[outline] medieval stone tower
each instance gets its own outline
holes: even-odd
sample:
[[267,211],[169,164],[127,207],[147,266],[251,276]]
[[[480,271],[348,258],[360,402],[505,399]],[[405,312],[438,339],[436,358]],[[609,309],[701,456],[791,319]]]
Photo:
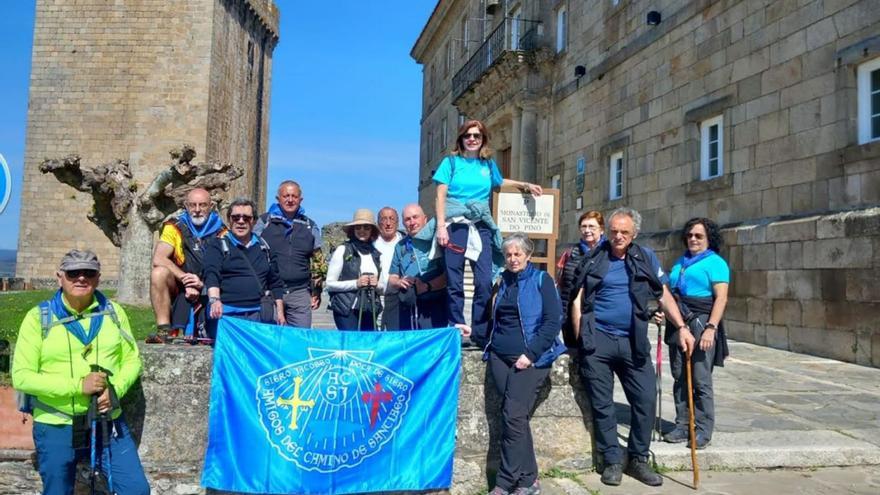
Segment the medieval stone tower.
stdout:
[[37,0],[35,21],[17,269],[17,276],[34,280],[51,278],[63,253],[72,248],[93,248],[102,261],[105,278],[116,278],[119,252],[86,217],[92,204],[91,197],[38,172],[40,161],[76,153],[86,168],[115,159],[128,159],[136,181],[143,187],[169,162],[168,150],[186,143],[196,147],[197,161],[214,160],[239,164],[246,172],[230,190],[230,196],[248,195],[264,205],[267,162],[269,108],[272,55],[279,38],[279,12],[271,0]]

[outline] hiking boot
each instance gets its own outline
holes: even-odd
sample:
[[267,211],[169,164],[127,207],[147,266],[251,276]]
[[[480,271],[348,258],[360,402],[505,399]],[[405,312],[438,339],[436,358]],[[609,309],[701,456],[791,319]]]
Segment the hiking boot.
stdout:
[[518,487],[511,495],[540,495],[541,489],[539,481],[536,479],[532,485],[528,487]]
[[631,458],[626,470],[626,474],[649,486],[658,486],[662,485],[663,481],[662,477],[650,466],[646,460],[642,460],[635,458]]
[[150,344],[164,344],[169,342],[169,337],[170,327],[167,325],[160,325],[155,332],[151,334],[145,339],[145,343]]
[[669,443],[679,443],[686,442],[689,438],[689,434],[687,430],[682,428],[677,427],[663,436],[663,441]]
[[705,448],[710,444],[711,440],[709,436],[702,432],[696,432],[696,449],[701,450]]
[[510,492],[498,486],[496,486],[487,494],[490,495],[510,495]]
[[605,465],[601,478],[601,482],[606,485],[613,486],[621,485],[623,469],[622,464],[618,463],[614,463]]

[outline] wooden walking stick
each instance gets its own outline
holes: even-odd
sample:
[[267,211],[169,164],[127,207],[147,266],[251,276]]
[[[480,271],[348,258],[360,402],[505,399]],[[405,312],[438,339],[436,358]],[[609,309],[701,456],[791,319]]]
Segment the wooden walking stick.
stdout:
[[696,452],[695,417],[693,395],[692,372],[691,359],[692,351],[687,349],[686,358],[687,392],[688,396],[689,422],[690,446],[693,471],[693,489],[697,491],[699,484],[699,469]]

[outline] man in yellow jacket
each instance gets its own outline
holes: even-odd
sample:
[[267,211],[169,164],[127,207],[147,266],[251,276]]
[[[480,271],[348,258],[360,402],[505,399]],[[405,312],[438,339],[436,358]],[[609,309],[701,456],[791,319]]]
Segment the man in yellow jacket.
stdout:
[[[44,495],[70,495],[74,493],[75,469],[78,460],[89,460],[104,473],[113,492],[123,495],[149,494],[150,490],[135,445],[116,399],[124,396],[142,371],[139,350],[131,336],[128,318],[121,306],[109,300],[96,289],[100,278],[100,263],[92,251],[72,250],[63,257],[57,275],[60,288],[53,298],[30,310],[22,322],[15,349],[11,374],[14,388],[27,396],[25,407],[34,415],[33,433]],[[108,434],[90,434],[90,428],[97,424]],[[94,451],[96,460],[89,459]]]

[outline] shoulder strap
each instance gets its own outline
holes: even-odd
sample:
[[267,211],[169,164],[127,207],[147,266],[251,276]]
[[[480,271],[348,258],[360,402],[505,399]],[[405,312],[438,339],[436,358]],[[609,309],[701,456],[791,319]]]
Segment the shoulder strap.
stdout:
[[221,250],[224,258],[228,257],[230,252],[227,240],[223,237],[220,237]]
[[40,318],[42,333],[42,338],[45,340],[52,325],[52,316],[49,303],[48,301],[43,301],[38,305],[40,312]]

